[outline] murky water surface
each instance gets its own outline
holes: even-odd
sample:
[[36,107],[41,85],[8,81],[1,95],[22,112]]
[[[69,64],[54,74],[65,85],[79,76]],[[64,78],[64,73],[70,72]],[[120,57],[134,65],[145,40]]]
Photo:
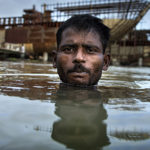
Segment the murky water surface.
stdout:
[[16,62],[0,62],[0,150],[64,150],[68,149],[77,150],[139,150],[150,150],[150,68],[138,68],[116,67],[110,67],[108,71],[103,73],[102,79],[99,81],[97,89],[85,89],[68,87],[60,83],[58,76],[55,69],[53,69],[51,64]]

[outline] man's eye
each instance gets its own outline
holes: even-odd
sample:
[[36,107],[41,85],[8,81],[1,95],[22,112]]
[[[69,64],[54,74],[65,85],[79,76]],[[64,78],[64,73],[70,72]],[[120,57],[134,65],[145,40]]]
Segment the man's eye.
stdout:
[[65,47],[67,48],[63,48],[62,51],[66,53],[72,53],[73,52],[73,48],[69,47]]
[[88,48],[85,50],[89,53],[93,53],[97,52],[97,49],[92,48]]

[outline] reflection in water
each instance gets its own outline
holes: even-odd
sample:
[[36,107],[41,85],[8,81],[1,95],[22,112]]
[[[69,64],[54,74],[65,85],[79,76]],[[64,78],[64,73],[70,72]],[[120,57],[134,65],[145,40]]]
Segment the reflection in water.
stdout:
[[60,83],[55,69],[53,69],[51,64],[20,63],[4,62],[0,62],[0,150],[24,150],[29,149],[36,150],[40,149],[49,150],[62,150],[71,149],[75,150],[94,149],[112,150],[131,149],[140,149],[149,150],[150,144],[150,93],[150,68],[136,68],[112,67],[106,72],[104,72],[102,78],[98,84],[97,89],[87,88],[89,89],[75,88]]
[[108,118],[107,117],[107,113],[103,106],[103,102],[101,98],[100,92],[99,92],[95,89],[81,89],[68,86],[63,86],[61,85],[60,89],[58,91],[55,96],[55,100],[56,108],[55,114],[60,117],[60,120],[56,121],[53,125],[52,138],[57,141],[61,143],[66,145],[66,147],[71,148],[77,150],[94,150],[102,148],[102,147],[110,144],[109,140],[107,136],[106,125],[103,121]]
[[50,98],[50,96],[54,91],[55,93],[58,85],[57,84],[52,82],[51,80],[47,79],[37,78],[39,79],[35,78],[28,77],[28,79],[24,80],[25,79],[19,80],[17,80],[17,81],[13,79],[9,80],[8,79],[5,81],[1,81],[1,85],[0,86],[1,88],[0,93],[2,93],[11,96],[15,96],[25,98],[27,98],[31,100],[49,100]]
[[134,130],[136,131],[117,131],[110,133],[110,135],[119,139],[122,139],[128,141],[138,141],[150,139],[150,134],[146,132],[140,131],[142,132],[138,131]]

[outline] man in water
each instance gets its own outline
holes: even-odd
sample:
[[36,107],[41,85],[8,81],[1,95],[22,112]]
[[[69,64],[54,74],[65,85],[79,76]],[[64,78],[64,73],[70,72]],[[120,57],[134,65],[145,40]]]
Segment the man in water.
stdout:
[[90,15],[76,15],[65,21],[63,25],[58,29],[56,37],[57,37],[57,50],[54,54],[54,67],[56,67],[60,78],[63,82],[71,85],[78,86],[89,86],[96,85],[101,77],[102,71],[103,70],[107,70],[108,66],[109,66],[110,58],[105,52],[106,47],[109,39],[109,33],[110,31],[108,27],[103,24],[101,20],[97,18]]

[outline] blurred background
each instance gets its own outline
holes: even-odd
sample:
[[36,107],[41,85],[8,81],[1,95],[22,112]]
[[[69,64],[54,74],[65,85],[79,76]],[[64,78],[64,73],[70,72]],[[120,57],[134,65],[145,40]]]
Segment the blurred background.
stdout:
[[98,17],[102,19],[104,23],[111,28],[111,37],[110,42],[106,51],[111,54],[111,64],[114,65],[142,66],[150,66],[150,10],[150,0],[67,0],[57,0],[53,1],[47,0],[31,0],[27,2],[23,0],[8,0],[4,1],[0,0],[0,59],[3,60],[15,58],[28,59],[47,61],[51,61],[52,57],[52,50],[56,50],[56,42],[55,35],[59,26],[67,19],[76,14],[90,14]]

